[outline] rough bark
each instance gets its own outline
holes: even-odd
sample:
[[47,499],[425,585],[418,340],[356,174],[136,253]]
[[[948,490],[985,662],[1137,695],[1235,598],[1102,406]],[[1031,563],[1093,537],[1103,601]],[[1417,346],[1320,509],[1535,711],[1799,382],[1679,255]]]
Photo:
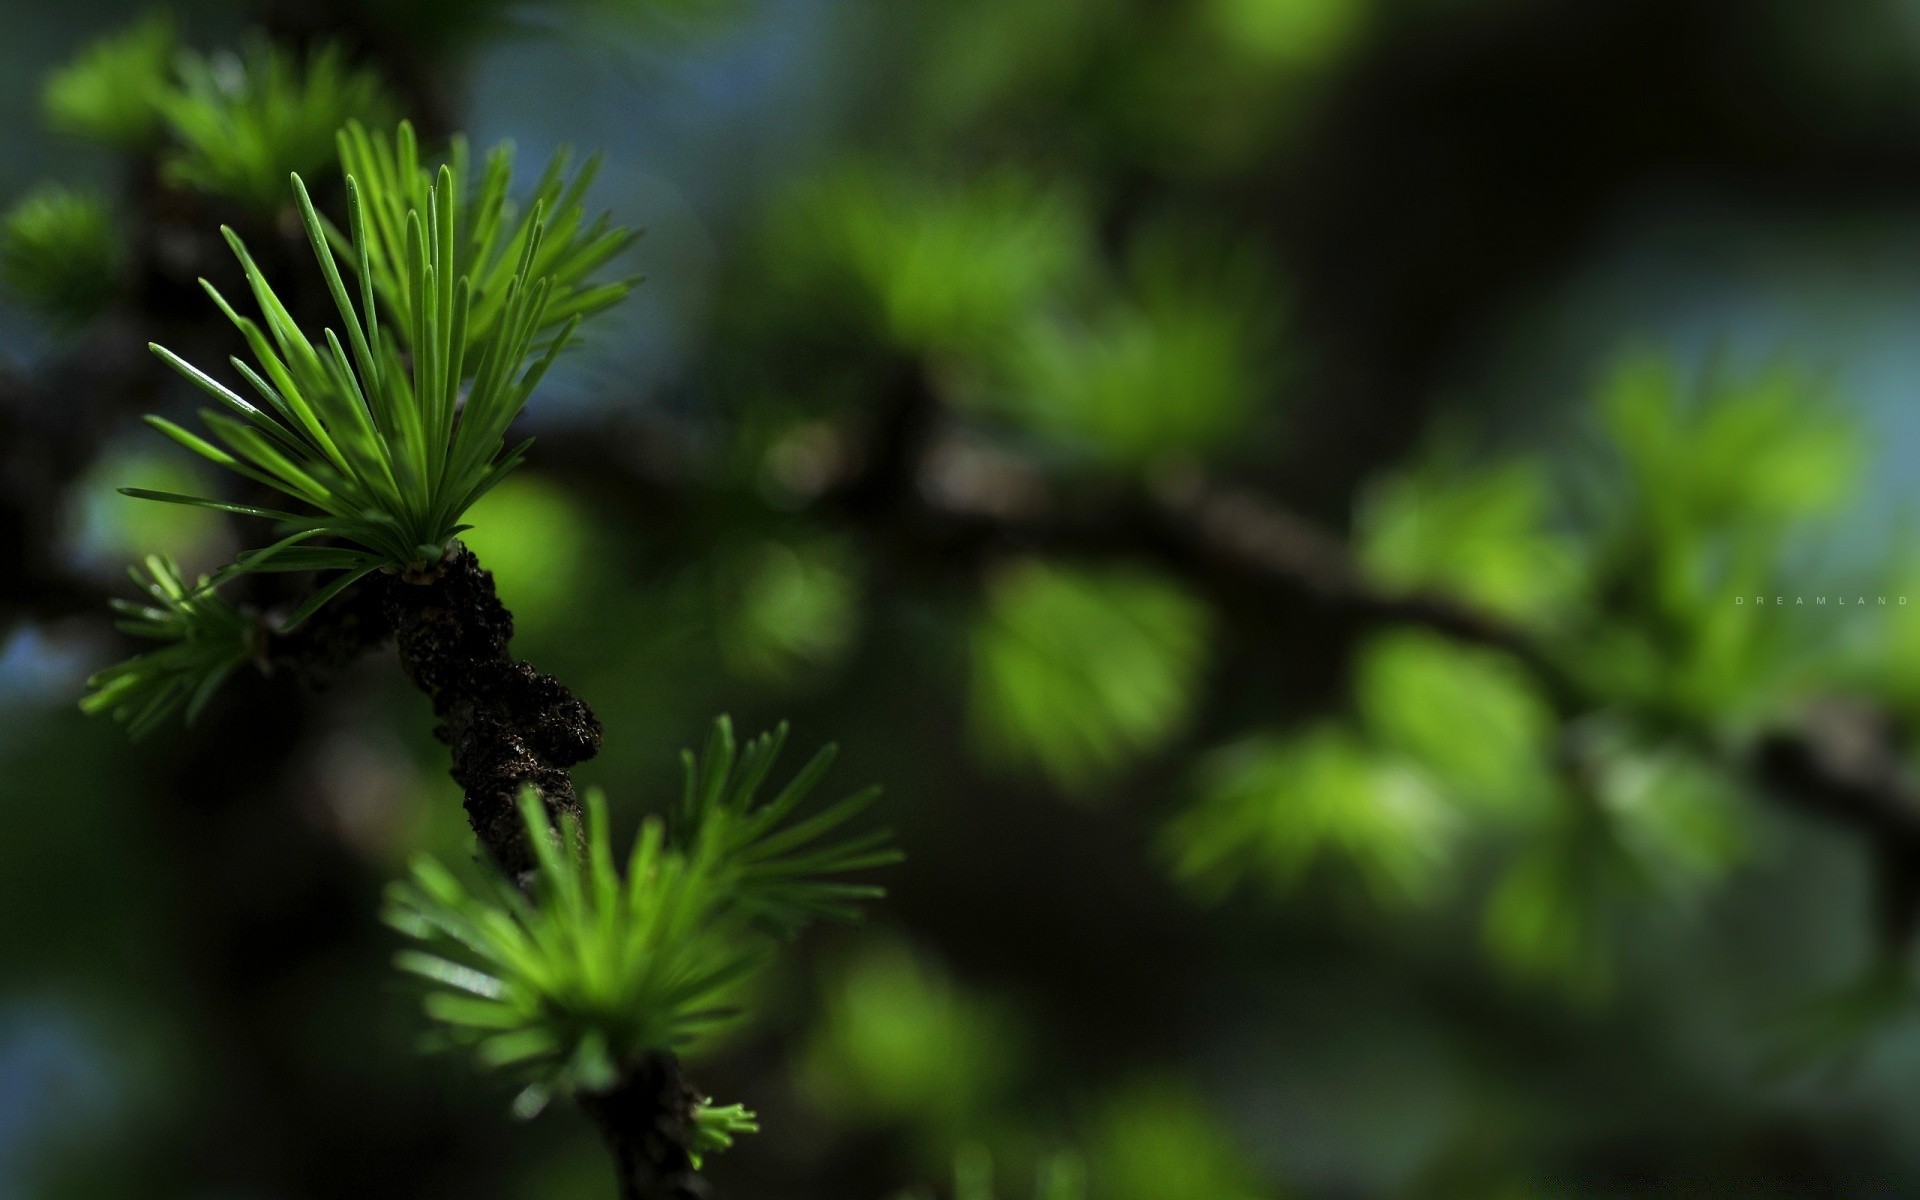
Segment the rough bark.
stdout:
[[[413,579],[391,574],[372,575],[293,632],[269,639],[269,666],[321,684],[363,653],[393,638],[406,676],[429,698],[442,723],[435,733],[452,749],[452,776],[463,787],[470,824],[489,855],[512,877],[523,882],[535,865],[516,804],[523,787],[534,787],[552,819],[580,812],[568,768],[597,754],[602,730],[590,708],[557,680],[510,655],[513,619],[473,552],[457,543],[437,567]],[[614,1155],[623,1200],[691,1200],[706,1194],[691,1161],[692,1111],[698,1095],[684,1079],[675,1056],[660,1052],[633,1066],[613,1090],[580,1098]]]
[[554,819],[581,813],[568,769],[598,753],[602,732],[597,716],[561,682],[510,655],[513,619],[495,592],[492,578],[469,549],[457,543],[437,567],[415,582],[390,576],[383,586],[383,610],[407,677],[428,696],[441,723],[434,732],[451,749],[453,778],[463,788],[470,825],[492,858],[512,877],[521,878],[535,866],[516,802],[523,789],[532,788]]
[[709,1192],[692,1164],[691,1147],[694,1108],[701,1097],[685,1079],[674,1054],[659,1051],[636,1064],[612,1091],[581,1096],[581,1105],[600,1130],[615,1161],[622,1200],[702,1200]]

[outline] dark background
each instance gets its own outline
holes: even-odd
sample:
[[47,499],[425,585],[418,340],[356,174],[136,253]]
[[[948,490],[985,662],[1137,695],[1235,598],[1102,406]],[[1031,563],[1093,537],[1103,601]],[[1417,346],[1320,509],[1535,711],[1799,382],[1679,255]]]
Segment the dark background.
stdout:
[[[606,750],[582,770],[629,827],[677,788],[676,752],[723,710],[748,729],[791,719],[798,743],[841,742],[840,784],[880,781],[907,859],[867,927],[809,934],[766,985],[755,1022],[692,1070],[706,1090],[759,1110],[766,1129],[714,1164],[716,1195],[843,1198],[947,1188],[956,1151],[987,1146],[1016,1198],[1036,1157],[1063,1148],[1084,1158],[1098,1197],[1902,1196],[1919,1188],[1920,1037],[1900,1009],[1842,1056],[1781,1072],[1782,1024],[1802,1004],[1854,979],[1873,955],[1869,858],[1857,839],[1743,793],[1741,853],[1684,896],[1642,896],[1603,990],[1505,972],[1478,931],[1491,860],[1468,854],[1455,883],[1387,904],[1340,868],[1212,897],[1170,872],[1166,828],[1197,804],[1219,746],[1347,718],[1362,620],[1282,587],[1225,597],[1128,548],[1062,569],[1148,573],[1141,649],[1102,635],[1100,596],[1007,616],[1053,557],[1020,536],[965,536],[876,492],[819,504],[811,475],[880,459],[905,410],[950,454],[991,451],[1101,507],[1129,480],[1206,468],[1343,537],[1377,481],[1449,438],[1465,457],[1521,456],[1558,481],[1594,437],[1587,396],[1623,345],[1653,346],[1682,364],[1799,362],[1862,433],[1856,498],[1781,553],[1795,586],[1899,578],[1913,476],[1920,284],[1920,7],[1902,0],[1296,0],[600,3],[375,5],[183,3],[184,40],[211,50],[258,26],[290,41],[331,35],[387,73],[425,126],[517,142],[526,171],[562,141],[608,155],[594,198],[648,233],[626,265],[649,280],[533,402],[529,465],[476,515],[472,541],[520,621],[515,651],[572,685],[606,722]],[[611,1183],[594,1135],[570,1108],[515,1123],[508,1088],[455,1057],[417,1054],[418,1003],[388,965],[396,939],[376,921],[380,890],[418,849],[462,858],[469,840],[429,715],[384,653],[317,693],[286,678],[236,680],[197,724],[139,742],[75,709],[85,676],[123,651],[95,606],[134,555],[163,548],[207,569],[256,532],[142,507],[111,490],[192,470],[136,418],[188,406],[139,355],[152,329],[220,331],[193,291],[147,279],[111,314],[76,332],[0,306],[12,551],[0,616],[0,1197],[604,1197]],[[820,179],[885,179],[860,221],[909,220],[929,196],[1061,195],[1061,217],[1033,232],[989,216],[927,270],[936,297],[969,258],[1014,275],[1032,252],[1085,257],[1059,304],[1082,316],[1128,288],[1130,255],[1156,230],[1207,278],[1220,337],[1163,378],[1242,363],[1216,393],[1147,386],[1130,419],[1145,439],[1107,454],[999,399],[997,329],[910,328],[833,267]],[[10,0],[0,19],[0,200],[52,177],[102,187],[134,228],[154,209],[138,164],[43,129],[37,103],[44,73],[145,10],[96,0]],[[982,679],[997,619],[1038,640],[1026,709]],[[1156,414],[1219,402],[1224,430],[1159,462]],[[1351,834],[1422,854],[1441,834],[1390,822]],[[1894,635],[1833,612],[1820,636],[1884,647]],[[938,415],[900,406],[902,392],[942,399]],[[1811,672],[1803,694],[1848,681]]]

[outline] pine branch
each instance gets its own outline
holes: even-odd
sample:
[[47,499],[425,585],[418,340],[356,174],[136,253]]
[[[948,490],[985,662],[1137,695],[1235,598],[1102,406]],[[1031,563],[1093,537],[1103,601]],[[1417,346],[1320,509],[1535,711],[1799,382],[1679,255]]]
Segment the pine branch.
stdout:
[[434,733],[451,748],[453,777],[462,787],[470,823],[486,852],[510,877],[521,878],[536,866],[515,804],[523,788],[533,787],[557,825],[563,816],[579,817],[580,809],[568,769],[598,753],[602,727],[590,708],[559,681],[510,655],[513,620],[473,552],[457,542],[435,568],[413,579],[383,572],[371,575],[289,633],[273,635],[266,650],[269,666],[311,683],[323,683],[366,652],[393,638],[406,677],[427,696],[441,722]]
[[[1304,596],[1343,618],[1355,634],[1391,626],[1414,627],[1509,654],[1530,673],[1563,719],[1570,720],[1600,707],[1600,701],[1564,670],[1535,634],[1506,619],[1444,593],[1394,591],[1374,583],[1339,536],[1248,490],[1223,488],[1195,476],[1155,490],[1139,489],[1113,496],[1093,510],[1073,510],[1033,478],[1020,482],[1020,504],[1008,504],[1005,485],[983,491],[977,481],[1008,478],[975,462],[945,479],[937,447],[921,463],[914,486],[897,492],[894,520],[907,520],[932,537],[920,547],[931,559],[976,561],[1014,548],[1074,556],[1122,556],[1150,560],[1200,588],[1225,608],[1260,612]],[[1718,750],[1730,771],[1749,780],[1761,795],[1849,831],[1868,847],[1877,870],[1877,928],[1888,953],[1900,952],[1920,931],[1920,783],[1904,765],[1897,721],[1871,704],[1835,700],[1811,708],[1793,724],[1765,730],[1740,748]]]
[[521,789],[532,786],[553,819],[580,812],[568,768],[598,753],[602,727],[590,709],[557,680],[510,656],[513,618],[495,594],[492,577],[463,544],[452,547],[432,579],[388,584],[385,611],[394,628],[401,664],[409,679],[429,697],[442,724],[435,734],[451,748],[453,776],[466,793],[466,810],[476,835],[503,870],[518,878],[535,866],[515,804]]
[[604,1093],[581,1096],[581,1106],[600,1131],[614,1159],[622,1200],[701,1200],[709,1193],[695,1166],[693,1154],[694,1114],[701,1096],[685,1079],[676,1056],[668,1052],[653,1053],[630,1070],[616,1087]]
[[[897,371],[862,455],[812,497],[818,510],[863,533],[886,568],[944,576],[1016,553],[1149,561],[1188,582],[1225,610],[1262,622],[1278,607],[1306,600],[1335,616],[1352,637],[1389,627],[1413,627],[1506,653],[1527,670],[1564,721],[1594,710],[1600,702],[1565,671],[1534,633],[1497,614],[1443,592],[1390,590],[1370,578],[1342,536],[1250,489],[1223,486],[1196,473],[1147,487],[1112,488],[1089,499],[1067,494],[1027,463],[956,437],[943,424],[943,406],[929,375],[908,365]],[[1731,772],[1750,781],[1760,796],[1848,831],[1869,849],[1877,875],[1876,927],[1888,952],[1898,952],[1920,933],[1920,784],[1905,767],[1895,721],[1871,704],[1842,702],[1819,705],[1792,724],[1764,730],[1741,747],[1721,751]],[[542,443],[546,458],[599,479],[597,494],[614,497],[623,491],[604,476],[629,476],[626,493],[647,496],[651,507],[673,509],[670,499],[698,489],[696,480],[645,470],[646,456],[628,453],[609,464],[605,445],[562,436]]]

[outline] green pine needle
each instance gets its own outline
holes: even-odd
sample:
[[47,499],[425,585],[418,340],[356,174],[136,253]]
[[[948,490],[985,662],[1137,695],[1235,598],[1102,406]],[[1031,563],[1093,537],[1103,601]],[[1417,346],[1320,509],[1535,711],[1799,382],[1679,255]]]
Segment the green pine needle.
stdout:
[[733,989],[759,966],[763,954],[728,911],[708,865],[670,850],[659,821],[645,824],[621,871],[615,864],[603,797],[588,796],[587,855],[577,859],[552,832],[539,800],[528,793],[521,805],[540,864],[529,897],[496,875],[473,891],[432,858],[416,861],[411,880],[393,887],[387,913],[390,924],[434,948],[402,951],[395,964],[432,985],[424,1006],[452,1044],[470,1046],[484,1066],[511,1071],[544,1092],[599,1091],[614,1085],[621,1067],[653,1051],[680,1047],[734,1019]]
[[145,576],[136,566],[131,575],[150,599],[144,603],[115,599],[111,605],[122,618],[116,626],[127,634],[166,643],[160,648],[101,671],[88,680],[89,692],[80,705],[89,714],[105,712],[126,723],[134,737],[143,736],[182,708],[191,722],[226,678],[254,655],[260,630],[257,619],[220,598],[205,578],[189,587],[173,562],[158,555],[147,558]]
[[[449,168],[443,166],[420,206],[395,198],[393,180],[381,174],[347,177],[350,240],[330,235],[297,174],[293,180],[296,202],[344,330],[313,338],[299,327],[236,234],[226,233],[243,269],[261,318],[246,317],[210,284],[205,289],[247,340],[257,367],[231,360],[255,396],[247,399],[163,347],[153,347],[161,358],[220,404],[203,416],[211,441],[154,417],[153,426],[196,453],[287,496],[312,514],[237,505],[207,498],[129,491],[144,498],[202,506],[284,522],[283,540],[236,562],[232,571],[340,569],[348,573],[337,586],[383,566],[400,568],[435,562],[464,526],[463,514],[519,463],[527,444],[506,450],[504,435],[583,318],[576,305],[553,330],[557,277],[544,271],[547,227],[541,204],[510,232],[502,221],[468,217]],[[379,297],[374,255],[391,265],[397,255],[383,221],[404,203],[392,304]],[[335,259],[335,241],[349,262],[353,284]],[[306,546],[322,535],[349,546]],[[465,269],[477,264],[487,272],[478,280]]]
[[160,104],[177,146],[163,161],[164,172],[170,183],[229,198],[266,214],[281,210],[287,204],[286,178],[290,173],[313,174],[333,159],[335,133],[349,121],[389,122],[398,107],[380,77],[369,69],[350,66],[338,45],[320,45],[303,57],[266,41],[253,41],[238,54],[182,54],[179,59],[179,86],[163,94]]
[[695,1170],[703,1169],[705,1158],[731,1148],[738,1136],[760,1130],[756,1114],[737,1103],[723,1107],[714,1105],[710,1097],[694,1107],[690,1157]]
[[[846,889],[821,877],[898,858],[866,836],[846,842],[869,847],[857,854],[809,850],[825,827],[819,816],[779,826],[806,786],[789,785],[796,800],[750,811],[734,803],[770,765],[779,737],[756,738],[731,791],[726,770],[702,773],[698,781],[713,788],[690,841],[671,842],[658,818],[645,821],[622,865],[617,865],[603,796],[587,795],[585,836],[570,820],[556,836],[538,799],[527,792],[520,805],[539,864],[527,894],[496,873],[471,888],[432,858],[417,859],[410,880],[393,885],[387,921],[423,944],[398,955],[397,966],[428,981],[426,1011],[441,1027],[445,1044],[470,1048],[484,1066],[510,1071],[525,1084],[515,1110],[530,1115],[555,1094],[608,1089],[626,1067],[657,1051],[680,1050],[738,1017],[738,989],[769,957],[768,917],[785,933],[811,912],[839,914],[851,896],[877,895],[877,889]],[[736,1107],[704,1110],[705,1149],[721,1149],[737,1133],[751,1131],[752,1116]],[[707,762],[733,766],[730,729],[723,719],[715,732],[725,751]],[[753,837],[743,837],[729,817],[775,810],[773,818],[752,820]]]
[[884,896],[880,887],[844,883],[837,877],[901,861],[890,832],[882,828],[836,839],[831,838],[878,798],[878,787],[866,788],[802,819],[793,819],[838,753],[834,745],[825,746],[772,800],[761,803],[757,796],[788,736],[786,723],[749,741],[740,753],[729,717],[717,719],[702,756],[683,751],[685,778],[679,831],[693,854],[722,864],[737,905],[760,926],[788,937],[813,919],[852,921],[859,917],[859,902]]
[[[509,284],[538,228],[538,244],[529,269],[532,277],[547,279],[551,290],[536,335],[544,343],[575,319],[589,317],[619,302],[638,282],[637,278],[595,283],[588,277],[633,244],[639,234],[613,225],[609,213],[588,220],[583,198],[601,166],[596,154],[569,178],[571,152],[563,146],[550,161],[531,194],[518,204],[509,194],[515,152],[507,142],[490,150],[475,182],[467,140],[454,137],[443,169],[423,161],[413,127],[403,120],[392,138],[352,121],[338,136],[342,172],[362,182],[367,260],[377,300],[407,345],[415,328],[407,235],[409,213],[430,211],[444,170],[452,175],[455,218],[442,232],[450,240],[452,271],[472,281],[474,303],[466,324],[469,347],[485,344],[504,316]],[[333,230],[335,246],[344,250],[350,243]],[[358,258],[348,254],[348,269],[359,272]]]
[[64,326],[80,326],[106,308],[120,291],[126,258],[125,247],[104,200],[94,195],[52,186],[33,192],[8,212],[0,226],[0,278],[14,294],[53,321]]

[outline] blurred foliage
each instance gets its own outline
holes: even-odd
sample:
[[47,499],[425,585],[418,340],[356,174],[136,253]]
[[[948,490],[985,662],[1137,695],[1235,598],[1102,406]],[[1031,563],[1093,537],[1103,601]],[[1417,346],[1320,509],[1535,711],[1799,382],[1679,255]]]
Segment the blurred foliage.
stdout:
[[204,576],[190,585],[171,561],[152,555],[145,562],[144,574],[136,566],[131,575],[148,597],[147,602],[113,600],[117,628],[127,635],[166,644],[92,676],[80,707],[88,713],[104,712],[125,723],[134,737],[144,736],[179,711],[191,724],[223,681],[256,653],[260,627],[256,619],[219,597]]
[[1499,815],[1539,807],[1552,786],[1550,758],[1556,731],[1555,715],[1522,668],[1497,652],[1462,646],[1430,634],[1409,632],[1378,636],[1365,646],[1353,670],[1359,719],[1381,746],[1419,763],[1450,796],[1476,812]]
[[1313,99],[1317,82],[1357,40],[1376,5],[1374,0],[1215,0],[1149,11],[1147,51],[1123,59],[1111,100],[1116,129],[1144,163],[1171,174],[1213,178],[1242,170],[1290,138]]
[[1067,791],[1085,795],[1110,782],[1124,768],[1167,744],[1189,718],[1205,664],[1209,631],[1208,612],[1182,588],[1153,574],[1127,569],[1085,569],[1024,560],[1004,567],[989,585],[986,604],[973,632],[970,722],[979,748],[993,762],[1039,769]]
[[964,181],[947,181],[856,162],[809,182],[783,204],[769,232],[769,260],[779,274],[772,282],[798,296],[842,298],[851,308],[842,319],[903,350],[943,355],[991,348],[1011,324],[1043,299],[1074,283],[1088,269],[1089,251],[1080,204],[1070,193],[1043,185],[1016,169],[984,172]]
[[517,474],[481,498],[469,512],[474,528],[463,533],[462,540],[492,572],[499,593],[508,600],[520,629],[545,630],[561,626],[591,567],[594,537],[588,514],[575,496],[545,479]]
[[1243,433],[1265,381],[1257,353],[1275,317],[1246,265],[1254,259],[1243,248],[1205,245],[1205,239],[1158,229],[1138,238],[1129,257],[1126,286],[1105,291],[1084,311],[1060,311],[1036,316],[1023,328],[1010,352],[1003,407],[1021,425],[1087,451],[1097,460],[1128,466],[1147,465],[1174,457],[1204,455]]
[[1365,744],[1343,728],[1325,727],[1290,736],[1260,735],[1209,753],[1197,770],[1201,799],[1167,828],[1166,842],[1175,874],[1210,898],[1220,896],[1252,875],[1285,888],[1300,884],[1315,867],[1326,866],[1352,871],[1370,896],[1382,904],[1400,905],[1431,896],[1459,817],[1429,779],[1407,764],[1376,758]]
[[[812,1004],[765,980],[707,994],[768,1015],[697,1069],[769,1117],[762,1145],[718,1163],[716,1192],[866,1196],[951,1173],[957,1199],[1152,1200],[1308,1194],[1500,1199],[1658,1190],[1707,1195],[1879,1194],[1911,1183],[1912,975],[1862,938],[1855,854],[1767,817],[1737,767],[1755,729],[1837,689],[1920,713],[1920,619],[1898,606],[1817,622],[1756,600],[1856,582],[1822,555],[1865,456],[1816,379],[1776,366],[1746,372],[1639,349],[1603,373],[1579,444],[1556,444],[1551,416],[1428,437],[1406,463],[1376,462],[1437,380],[1474,388],[1508,317],[1486,307],[1573,267],[1565,206],[1584,224],[1672,166],[1646,114],[1692,138],[1697,108],[1752,115],[1733,142],[1678,141],[1733,179],[1795,161],[1878,180],[1907,135],[1895,17],[1630,6],[1602,15],[1501,0],[1350,0],[754,5],[728,0],[429,0],[354,7],[355,37],[176,56],[176,26],[159,16],[90,48],[46,85],[50,126],[155,157],[183,188],[139,226],[142,253],[233,201],[256,211],[249,237],[305,332],[325,279],[280,253],[293,167],[332,205],[334,125],[351,114],[389,130],[395,93],[439,98],[544,149],[563,133],[605,141],[616,209],[687,208],[654,306],[609,338],[618,353],[558,373],[596,401],[530,414],[572,441],[544,475],[516,474],[471,507],[465,533],[519,621],[515,650],[590,696],[609,738],[582,774],[627,799],[539,886],[578,891],[578,913],[639,927],[676,869],[734,897],[717,951],[612,942],[562,904],[534,912],[479,870],[419,697],[369,669],[308,703],[256,690],[140,756],[65,715],[94,644],[62,622],[27,626],[0,653],[6,774],[21,803],[0,853],[8,974],[107,1031],[89,1051],[140,1082],[52,1194],[605,1194],[604,1162],[585,1127],[552,1120],[510,1142],[485,1121],[495,1100],[407,1054],[417,1018],[382,987],[385,948],[352,931],[391,862],[424,848],[454,867],[416,879],[414,918],[486,924],[481,951],[439,938],[431,1004],[535,1086],[522,1108],[664,1040],[658,971],[733,957],[870,892],[788,888],[746,766],[654,803],[632,782],[716,710],[804,706],[809,726],[863,730],[861,772],[909,783],[886,812],[916,851],[888,936],[823,946]],[[1353,615],[1226,607],[1137,562],[1050,559],[1012,530],[977,572],[929,524],[844,521],[840,505],[905,385],[936,409],[928,461],[984,469],[975,501],[1016,528],[1041,490],[1068,515],[1202,471],[1290,500],[1333,524],[1363,469],[1353,535],[1367,589],[1461,601],[1528,638],[1539,661]],[[456,199],[444,279],[508,275],[543,200],[553,290],[536,349],[631,286],[585,280],[629,243],[579,203],[597,159],[514,190],[494,156],[419,141],[347,134],[349,171],[386,180],[363,270],[349,221],[316,223],[353,293],[371,281],[400,360],[415,363],[406,211]],[[242,583],[226,603],[183,582],[233,549],[224,513],[99,499],[107,480],[225,501],[210,481],[115,445],[69,496],[74,561],[163,550],[186,563],[134,618],[170,658],[108,674],[93,705],[182,707],[239,652]],[[61,321],[85,321],[121,292],[126,242],[100,203],[45,221],[9,290]],[[1844,138],[1798,143],[1856,80],[1830,63],[1822,94],[1766,86],[1843,21],[1877,88]],[[24,1086],[0,1035],[0,1195],[27,1135],[6,1104]],[[1779,1040],[1787,1068],[1832,1090],[1784,1097],[1753,1079],[1758,1051]],[[697,1109],[704,1154],[759,1123],[737,1103]],[[614,874],[609,829],[638,826],[657,869]],[[849,866],[889,852],[856,834],[805,865]],[[1756,1028],[1781,996],[1813,993],[1786,1030]],[[1125,792],[1131,802],[1091,813],[1050,802]],[[1857,591],[1911,595],[1898,564]],[[1403,408],[1338,411],[1404,386]],[[820,810],[844,831],[868,795]],[[1561,37],[1609,57],[1569,61]],[[1627,77],[1649,107],[1603,89]]]
[[822,1017],[796,1065],[798,1085],[809,1102],[838,1121],[858,1126],[904,1128],[915,1132],[936,1155],[979,1132],[1025,1063],[1025,1037],[1011,1014],[1000,1005],[962,990],[943,970],[900,943],[883,941],[872,944],[832,977]]
[[719,565],[719,618],[716,628],[720,654],[734,675],[771,684],[791,684],[837,662],[852,642],[859,613],[859,589],[850,547],[834,539],[814,539],[791,542],[765,541],[723,556]]
[[[1086,1200],[1087,1191],[1084,1165],[1074,1156],[1062,1154],[1044,1159],[1037,1171],[1031,1194],[1034,1200]],[[996,1200],[993,1159],[983,1147],[971,1145],[955,1156],[953,1200]]]
[[1872,1054],[1892,1037],[1910,1028],[1920,1015],[1920,985],[1907,965],[1896,958],[1881,956],[1855,978],[1806,999],[1778,1019],[1773,1030],[1775,1042],[1766,1067],[1772,1079],[1813,1076],[1839,1082],[1863,1069]]
[[1225,38],[1244,51],[1280,67],[1312,67],[1350,46],[1361,32],[1373,6],[1371,0],[1213,0],[1206,7],[1209,20]]
[[289,174],[312,175],[334,162],[337,132],[350,121],[379,126],[393,124],[398,106],[375,71],[352,65],[339,45],[318,45],[302,55],[273,43],[255,40],[239,52],[183,53],[178,60],[179,85],[162,96],[161,107],[177,145],[164,156],[163,171],[170,182],[223,196],[270,215],[290,206]]
[[107,309],[125,286],[127,248],[102,197],[49,184],[21,199],[0,221],[0,283],[56,324],[77,327]]
[[96,41],[70,64],[48,77],[42,93],[42,107],[49,125],[57,130],[128,150],[146,149],[156,138],[160,125],[162,100],[172,86],[172,68],[177,46],[174,21],[168,13],[158,11],[139,23]]
[[1384,584],[1405,590],[1429,589],[1471,600],[1496,613],[1534,622],[1552,620],[1575,600],[1584,581],[1579,545],[1553,527],[1546,471],[1540,464],[1515,462],[1491,467],[1461,463],[1457,451],[1443,451],[1432,464],[1383,480],[1367,493],[1357,519],[1360,552],[1366,568]]
[[1800,374],[1781,367],[1737,377],[1714,371],[1691,388],[1671,359],[1638,351],[1622,357],[1602,386],[1597,405],[1625,477],[1590,506],[1598,509],[1600,592],[1613,598],[1612,612],[1582,637],[1575,658],[1595,687],[1623,702],[1683,719],[1738,720],[1772,704],[1797,657],[1810,651],[1804,628],[1772,618],[1758,601],[1785,590],[1782,566],[1790,535],[1809,518],[1832,512],[1857,479],[1858,447],[1856,435]]
[[1047,5],[1017,0],[967,0],[929,8],[920,16],[933,26],[926,41],[938,51],[924,56],[906,82],[915,101],[912,111],[914,127],[951,135],[994,122],[1046,111],[1046,101],[1057,101],[1112,26],[1109,8],[1092,0],[1057,0]]
[[76,491],[77,504],[68,528],[68,552],[88,567],[109,567],[116,575],[123,564],[153,552],[194,567],[197,572],[210,572],[220,565],[230,540],[219,516],[209,510],[144,503],[118,493],[116,486],[132,486],[165,492],[192,492],[209,486],[207,479],[188,456],[168,453],[147,443],[117,445],[101,455]]
[[1599,999],[1613,986],[1625,941],[1649,904],[1697,895],[1701,884],[1720,878],[1743,856],[1746,840],[1732,782],[1721,771],[1685,754],[1637,752],[1627,746],[1591,748],[1599,778],[1571,787],[1559,811],[1515,858],[1488,899],[1484,928],[1487,945],[1497,962],[1519,978],[1553,985],[1589,1002]]
[[1456,443],[1368,493],[1359,516],[1362,554],[1376,577],[1399,589],[1459,597],[1534,627],[1544,655],[1595,690],[1577,721],[1528,669],[1498,650],[1470,648],[1427,633],[1385,633],[1366,642],[1352,663],[1353,719],[1294,735],[1261,734],[1215,753],[1196,770],[1198,801],[1168,825],[1165,844],[1176,875],[1214,899],[1249,881],[1296,889],[1320,866],[1351,870],[1376,902],[1396,906],[1463,895],[1461,869],[1491,853],[1500,865],[1481,916],[1487,950],[1505,971],[1594,1000],[1612,987],[1634,914],[1688,897],[1738,863],[1750,838],[1723,747],[1810,656],[1809,642],[1751,600],[1778,587],[1794,520],[1833,505],[1852,461],[1851,436],[1793,375],[1776,371],[1688,390],[1670,360],[1629,352],[1606,377],[1596,398],[1610,444],[1550,494],[1546,464],[1522,459],[1477,472]]
[[1250,1167],[1244,1153],[1226,1131],[1219,1116],[1185,1085],[1168,1079],[1144,1079],[1120,1091],[1102,1110],[1088,1149],[1089,1195],[1116,1200],[1178,1200],[1183,1197],[1204,1196],[1218,1200],[1266,1200],[1276,1194]]

